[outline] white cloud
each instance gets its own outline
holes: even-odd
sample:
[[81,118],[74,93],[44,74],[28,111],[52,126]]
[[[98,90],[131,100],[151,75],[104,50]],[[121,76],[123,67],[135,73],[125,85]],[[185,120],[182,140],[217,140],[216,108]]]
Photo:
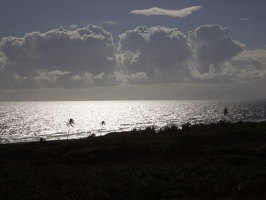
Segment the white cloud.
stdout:
[[[59,83],[57,81],[60,76],[68,75],[69,73],[70,72],[56,70],[50,71],[44,70],[40,70],[39,72],[38,70],[38,75],[32,78],[32,80],[37,82],[37,86],[42,87],[47,87],[51,88],[58,87],[59,85]],[[24,76],[23,81],[25,81],[29,78],[25,77]],[[19,78],[19,83],[22,84],[22,80],[20,79]],[[19,76],[18,74],[17,76]]]
[[119,35],[119,42],[117,48],[115,48],[112,35],[101,27],[90,25],[89,26],[73,30],[67,30],[61,27],[44,33],[36,32],[28,33],[23,37],[8,37],[2,38],[0,45],[0,88],[6,88],[10,89],[19,88],[88,88],[100,86],[129,85],[173,84],[192,83],[210,83],[214,84],[259,82],[266,83],[266,49],[244,50],[244,44],[230,38],[228,28],[220,25],[203,25],[189,32],[187,36],[176,28],[169,28],[161,26],[151,27],[140,26]]
[[76,81],[80,81],[84,79],[84,78],[79,75],[73,75],[75,76],[71,76],[71,80]]
[[[252,80],[257,81],[266,81],[265,72],[266,54],[265,50],[260,50],[244,51],[244,44],[230,38],[228,28],[218,25],[205,25],[197,28],[193,31],[190,31],[187,38],[184,34],[176,29],[172,29],[164,27],[153,27],[149,28],[141,26],[133,30],[129,30],[119,36],[120,38],[118,49],[116,56],[117,63],[119,67],[124,72],[115,73],[115,79],[122,82],[143,84],[152,83],[171,83],[194,82],[222,83],[237,82],[245,83]],[[142,72],[145,74],[145,78],[140,81],[129,81],[132,74]]]
[[15,81],[20,85],[22,85],[25,80],[27,80],[27,77],[23,77],[18,75],[19,74],[15,74]]
[[146,80],[147,78],[147,77],[146,73],[142,72],[138,72],[130,74],[123,71],[118,71],[114,72],[114,73],[111,78],[113,78],[120,83],[125,84],[133,84],[138,83],[136,84],[141,84],[140,80]]
[[101,73],[95,76],[93,77],[96,79],[100,80],[104,78],[105,73]]
[[70,27],[72,29],[74,29],[78,27],[78,25],[76,24],[71,24]]
[[47,73],[49,75],[65,75],[70,73],[66,71],[64,71],[54,70]]
[[110,61],[111,61],[115,58],[111,57],[107,57],[106,59]]
[[114,76],[109,78],[115,78],[115,80],[121,82],[125,83],[126,81],[130,76],[126,73],[122,71],[118,71],[114,72],[115,73],[111,76]]
[[244,17],[240,18],[240,20],[245,21],[250,21],[250,18],[249,18]]
[[251,59],[260,61],[265,67],[266,65],[266,49],[254,49],[252,50],[245,50],[240,54],[236,57],[233,58],[233,60],[238,61],[249,61]]
[[196,67],[192,65],[189,66],[189,68],[191,72],[191,74],[193,78],[206,80],[213,79],[217,78],[217,74],[215,73],[216,69],[215,69],[213,64],[212,63],[209,67],[209,68],[208,72],[204,73],[200,73]]
[[57,81],[56,80],[56,75],[50,74],[46,71],[40,71],[37,76],[32,79],[38,81],[44,81],[42,80],[53,82]]
[[229,37],[229,29],[220,25],[205,25],[197,28],[194,32],[190,31],[188,37],[190,43],[192,47],[193,55],[193,61],[197,66],[198,71],[202,73],[208,72],[210,65],[213,65],[215,69],[219,70],[222,64],[230,60],[235,56],[236,56],[242,52],[244,48],[244,44],[237,41],[233,40]]
[[265,55],[263,55],[264,49],[258,50],[245,50],[240,54],[225,62],[221,63],[219,69],[215,69],[211,74],[210,70],[204,73],[200,73],[197,68],[195,64],[189,67],[193,78],[200,80],[202,82],[209,82],[210,80],[214,83],[224,82],[225,83],[266,83],[266,68]]
[[266,50],[264,49],[255,49],[253,50],[246,50],[236,57],[233,58],[231,62],[232,63],[232,67],[235,69],[236,73],[235,72],[238,81],[243,83],[254,82],[265,82],[266,84]]
[[117,21],[106,21],[101,23],[103,25],[119,25],[119,22]]
[[92,86],[94,83],[94,79],[93,75],[89,72],[85,72],[81,75],[77,75],[71,76],[71,79],[75,89],[75,87],[80,88],[85,88],[89,86]]
[[[67,30],[61,27],[49,31],[44,33],[36,32],[27,33],[24,37],[3,37],[0,44],[0,68],[1,72],[0,76],[2,80],[0,83],[0,87],[18,87],[16,84],[15,73],[22,77],[28,77],[24,80],[24,84],[18,85],[21,87],[39,87],[40,85],[35,85],[32,80],[56,82],[53,87],[75,87],[71,81],[71,76],[77,75],[82,76],[85,71],[91,73],[93,77],[102,73],[109,74],[114,72],[115,63],[113,56],[115,49],[112,36],[111,34],[100,27],[93,25],[89,25],[89,26],[72,30]],[[59,72],[68,72],[64,77],[57,74]],[[48,74],[53,72],[55,74]]]
[[138,73],[134,73],[130,75],[130,78],[134,80],[136,79],[139,80],[143,79],[147,79],[147,75],[145,73],[141,72],[136,72]]
[[162,26],[148,28],[144,26],[140,26],[133,30],[129,30],[119,36],[120,40],[119,43],[118,50],[120,54],[117,57],[119,64],[123,66],[130,74],[134,73],[141,72],[145,73],[150,82],[168,82],[177,81],[178,77],[178,73],[183,70],[183,65],[188,59],[190,55],[190,51],[186,36],[175,28],[171,28],[161,27]]
[[7,59],[5,55],[0,51],[0,70],[4,68],[7,62]]
[[265,82],[266,84],[266,69],[261,70],[253,69],[246,69],[242,70],[239,70],[237,75],[238,79],[238,82],[243,83],[248,83]]
[[191,7],[185,8],[178,10],[173,10],[163,9],[156,7],[155,7],[148,9],[138,10],[134,10],[130,12],[131,14],[144,15],[149,16],[156,15],[160,15],[172,17],[181,17],[179,18],[185,17],[192,14],[192,12],[200,10],[203,7],[201,6],[193,6]]

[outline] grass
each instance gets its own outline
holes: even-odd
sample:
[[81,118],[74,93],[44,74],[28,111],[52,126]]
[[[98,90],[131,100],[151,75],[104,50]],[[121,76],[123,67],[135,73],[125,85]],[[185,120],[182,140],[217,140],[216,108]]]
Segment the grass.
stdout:
[[0,199],[266,199],[266,122],[254,123],[249,122],[229,123],[222,121],[216,124],[185,125],[183,129],[175,127],[165,127],[159,130],[154,127],[148,127],[144,130],[135,129],[129,132],[111,133],[104,136],[92,137],[76,140],[52,141],[43,141],[37,142],[0,145]]

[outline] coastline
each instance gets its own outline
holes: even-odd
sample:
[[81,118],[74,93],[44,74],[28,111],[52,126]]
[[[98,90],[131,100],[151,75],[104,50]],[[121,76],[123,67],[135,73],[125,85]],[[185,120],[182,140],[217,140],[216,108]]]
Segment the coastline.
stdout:
[[[265,102],[243,101],[213,102],[215,101],[128,101],[118,102],[114,101],[100,102],[77,102],[33,102],[1,103],[1,111],[3,116],[0,121],[0,143],[12,143],[32,141],[37,141],[41,138],[48,140],[63,140],[68,138],[85,138],[91,134],[102,135],[108,132],[121,131],[129,131],[135,128],[144,128],[151,125],[155,125],[160,128],[166,125],[175,124],[178,126],[188,122],[192,124],[205,123],[216,123],[220,120],[227,120],[233,123],[243,120],[266,120],[265,109]],[[69,129],[66,125],[69,118],[75,119],[75,127],[68,133]],[[224,108],[229,108],[229,113],[226,117],[223,112]],[[105,126],[100,125],[102,121],[106,122]],[[247,109],[246,113],[242,112]]]
[[[69,198],[78,199],[151,199],[157,197],[171,199],[175,198],[184,199],[220,199],[224,198],[239,199],[262,199],[266,197],[266,122],[243,122],[231,123],[223,121],[216,124],[201,124],[184,126],[182,130],[176,127],[165,127],[157,132],[154,127],[148,127],[143,130],[137,129],[125,132],[114,132],[101,136],[67,140],[42,141],[25,143],[0,144],[0,197],[11,197],[8,199],[15,199],[24,195],[37,199],[54,198],[60,194],[61,199]],[[20,185],[19,189],[16,185]]]

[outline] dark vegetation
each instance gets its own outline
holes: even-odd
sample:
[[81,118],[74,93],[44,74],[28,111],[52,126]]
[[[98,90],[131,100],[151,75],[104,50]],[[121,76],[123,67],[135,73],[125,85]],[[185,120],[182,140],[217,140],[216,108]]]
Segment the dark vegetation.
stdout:
[[135,129],[129,132],[113,133],[98,137],[92,136],[85,139],[57,141],[44,141],[14,144],[0,144],[0,199],[250,199],[254,200],[261,199],[266,199],[266,122],[254,123],[248,122],[230,123],[222,121],[220,123],[205,125],[201,124],[197,125],[185,124],[181,130],[174,126],[170,127],[165,127],[159,130],[152,126],[142,130]]

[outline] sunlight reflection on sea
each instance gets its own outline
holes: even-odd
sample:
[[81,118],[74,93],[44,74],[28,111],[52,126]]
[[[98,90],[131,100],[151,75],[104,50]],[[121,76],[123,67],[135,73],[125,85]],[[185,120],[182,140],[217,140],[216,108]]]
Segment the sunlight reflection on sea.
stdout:
[[[179,126],[188,122],[193,124],[218,122],[220,120],[229,120],[233,122],[244,120],[251,121],[261,121],[266,119],[266,101],[172,101],[68,101],[60,102],[0,102],[0,143],[31,141],[39,140],[41,137],[47,140],[61,139],[65,139],[69,133],[69,138],[78,138],[87,137],[92,134],[99,135],[103,135],[110,132],[119,131],[128,131],[137,128],[143,128],[154,125],[159,128],[171,124]],[[66,125],[69,118],[73,118],[75,122],[74,128],[70,128]],[[228,116],[224,116],[223,110],[226,106],[229,111]],[[101,125],[102,120],[107,124]]]

